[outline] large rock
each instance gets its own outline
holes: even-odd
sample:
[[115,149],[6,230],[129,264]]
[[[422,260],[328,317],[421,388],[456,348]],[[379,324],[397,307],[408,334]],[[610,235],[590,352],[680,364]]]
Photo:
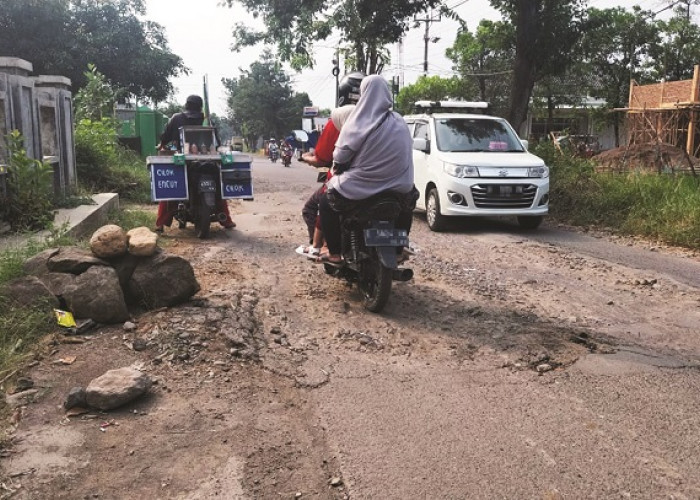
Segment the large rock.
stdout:
[[51,292],[55,296],[60,298],[75,290],[76,285],[75,284],[77,276],[69,273],[56,273],[50,272],[39,276],[39,278],[43,283]]
[[117,273],[121,287],[125,295],[128,304],[135,302],[129,297],[128,290],[129,282],[134,271],[139,263],[141,258],[135,256],[128,253],[115,259],[110,260],[110,263]]
[[147,257],[156,254],[158,235],[146,227],[137,227],[127,232],[128,248],[128,253],[135,256]]
[[86,401],[89,406],[102,410],[111,410],[123,405],[135,399],[148,391],[152,384],[150,377],[146,374],[133,368],[126,367],[109,371],[97,378],[91,381],[86,390]]
[[90,248],[95,255],[101,258],[113,258],[122,255],[126,253],[128,244],[127,235],[123,229],[116,225],[111,224],[100,227],[93,235],[90,240]]
[[56,272],[76,274],[80,274],[84,272],[88,269],[94,266],[109,266],[109,263],[96,257],[89,251],[76,247],[61,247],[59,251],[52,256],[47,261],[47,267],[49,271]]
[[34,256],[28,259],[24,262],[22,267],[24,272],[29,275],[40,276],[49,272],[48,265],[48,260],[59,252],[60,248],[51,248],[45,250]]
[[82,387],[73,387],[70,391],[64,404],[64,409],[69,410],[76,407],[85,408],[87,405],[86,389]]
[[59,301],[46,285],[38,278],[34,276],[26,276],[12,281],[0,288],[0,296],[5,297],[9,300],[10,304],[21,307],[43,306],[53,308],[59,306]]
[[122,323],[130,317],[116,271],[112,268],[95,266],[75,278],[74,285],[64,292],[63,297],[76,318],[89,318],[99,323]]
[[138,265],[134,271],[129,282],[128,293],[136,301],[148,308],[156,308],[175,305],[184,302],[201,289],[195,277],[193,269],[188,261],[178,256],[161,253],[152,257],[143,259]]

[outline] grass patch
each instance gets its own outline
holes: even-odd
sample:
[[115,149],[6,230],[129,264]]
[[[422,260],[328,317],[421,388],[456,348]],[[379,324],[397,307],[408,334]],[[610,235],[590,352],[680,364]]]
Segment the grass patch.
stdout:
[[0,379],[4,377],[18,367],[30,354],[32,348],[36,346],[41,337],[56,330],[52,309],[48,303],[44,307],[40,304],[31,308],[17,307],[9,303],[8,297],[4,296],[1,291],[4,284],[24,275],[22,265],[25,260],[48,248],[78,244],[74,239],[65,235],[63,228],[53,230],[49,236],[42,241],[31,239],[24,245],[6,249],[0,251]]
[[551,179],[550,194],[551,198],[550,213],[557,220],[579,226],[606,227],[622,234],[641,236],[688,248],[700,249],[700,179],[687,175],[679,175],[647,173],[613,174],[595,172],[593,163],[588,160],[557,154],[548,143],[537,147],[535,153],[544,158],[551,169]]
[[42,241],[31,239],[21,246],[10,248],[0,251],[0,286],[16,278],[23,276],[22,265],[25,260],[48,248],[73,245],[77,244],[75,239],[66,235],[64,229],[53,230],[48,237]]
[[145,209],[138,205],[131,205],[109,213],[108,216],[108,222],[120,226],[126,231],[138,227],[144,226],[150,228],[155,228],[156,213]]
[[56,329],[55,322],[51,305],[47,302],[44,307],[38,305],[32,308],[20,307],[14,307],[8,303],[6,298],[0,296],[0,378],[3,378],[26,360],[32,348],[36,347],[41,338]]

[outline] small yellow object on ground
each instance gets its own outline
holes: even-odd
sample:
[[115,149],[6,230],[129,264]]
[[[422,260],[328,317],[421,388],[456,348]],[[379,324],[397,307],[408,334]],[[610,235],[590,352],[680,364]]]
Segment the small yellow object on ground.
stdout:
[[53,309],[57,319],[57,323],[61,326],[68,328],[76,327],[77,326],[72,313],[57,309]]

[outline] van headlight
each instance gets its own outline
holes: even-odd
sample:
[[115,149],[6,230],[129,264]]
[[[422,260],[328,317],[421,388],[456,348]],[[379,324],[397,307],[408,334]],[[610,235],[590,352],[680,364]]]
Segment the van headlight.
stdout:
[[444,171],[450,175],[458,178],[479,177],[479,173],[478,168],[473,166],[459,165],[447,163],[444,163]]
[[545,178],[549,177],[549,168],[546,166],[539,166],[537,167],[532,167],[528,168],[528,177],[533,178]]

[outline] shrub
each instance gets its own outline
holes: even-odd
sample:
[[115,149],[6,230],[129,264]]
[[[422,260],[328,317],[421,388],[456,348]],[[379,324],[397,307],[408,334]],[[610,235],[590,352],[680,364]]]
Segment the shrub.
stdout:
[[99,191],[116,192],[126,199],[138,202],[150,202],[150,180],[148,172],[142,159],[133,152],[127,150],[118,144],[115,121],[108,118],[103,118],[97,121],[86,119],[80,120],[76,126],[75,136],[76,152],[76,164],[79,180],[85,189],[95,192]]
[[133,152],[127,150],[118,143],[117,122],[111,118],[113,108],[118,96],[122,91],[113,87],[94,65],[88,65],[88,71],[84,73],[87,81],[86,85],[78,91],[75,98],[76,116],[77,121],[75,130],[76,164],[79,182],[85,190],[93,192],[100,191],[115,192],[125,199],[140,202],[150,202],[150,179],[143,160]]
[[53,169],[49,164],[30,158],[23,147],[23,139],[19,131],[14,130],[7,137],[8,157],[7,199],[2,205],[2,217],[10,223],[11,228],[15,231],[44,229],[53,222]]
[[550,214],[559,221],[581,226],[604,226],[625,234],[638,235],[658,239],[668,243],[693,248],[700,248],[700,179],[685,175],[646,173],[616,174],[595,173],[593,161],[558,153],[551,143],[543,143],[534,148],[535,154],[542,157],[550,167]]

